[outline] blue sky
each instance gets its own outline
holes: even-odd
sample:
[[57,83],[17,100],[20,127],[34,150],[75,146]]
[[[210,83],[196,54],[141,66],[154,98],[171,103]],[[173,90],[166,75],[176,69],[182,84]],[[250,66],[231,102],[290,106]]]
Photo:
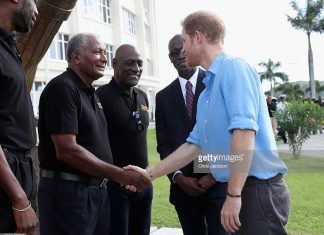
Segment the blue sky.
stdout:
[[[157,41],[159,50],[159,62],[161,82],[161,88],[170,83],[177,76],[176,72],[168,58],[168,42],[173,35],[177,33],[181,33],[180,21],[187,15],[196,10],[209,10],[214,12],[220,16],[224,21],[226,26],[226,34],[224,47],[226,53],[234,56],[243,58],[254,66],[259,71],[263,70],[258,66],[258,62],[265,61],[269,58],[276,62],[281,62],[282,66],[280,70],[287,73],[291,81],[309,80],[307,54],[308,50],[306,33],[293,29],[287,19],[287,14],[295,17],[295,13],[291,8],[289,0],[156,0]],[[315,79],[324,81],[324,34],[313,33],[311,39],[314,59]],[[297,1],[302,5],[306,1]]]

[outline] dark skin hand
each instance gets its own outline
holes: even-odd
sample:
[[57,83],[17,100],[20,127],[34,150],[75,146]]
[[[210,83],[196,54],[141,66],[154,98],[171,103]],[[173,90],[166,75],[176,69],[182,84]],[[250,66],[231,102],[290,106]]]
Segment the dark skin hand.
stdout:
[[205,175],[199,179],[198,184],[200,187],[206,190],[207,190],[213,186],[215,185],[216,181],[212,176],[211,174],[206,174],[208,175]]
[[87,150],[81,146],[76,142],[76,136],[72,134],[53,134],[52,137],[57,153],[58,159],[75,168],[90,175],[103,178],[107,178],[118,183],[122,185],[133,185],[139,190],[144,188],[151,184],[151,181],[144,176],[139,173],[123,169],[107,163],[99,159]]
[[184,176],[184,175],[180,173],[176,175],[174,179],[175,181],[184,192],[188,195],[194,197],[198,196],[204,193],[206,193],[206,189],[203,188],[198,185],[198,179],[191,177]]

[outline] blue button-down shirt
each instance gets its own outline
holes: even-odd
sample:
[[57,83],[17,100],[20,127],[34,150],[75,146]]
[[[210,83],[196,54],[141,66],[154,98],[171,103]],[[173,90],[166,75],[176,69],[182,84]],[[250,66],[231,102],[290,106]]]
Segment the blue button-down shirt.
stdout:
[[260,80],[258,74],[254,68],[241,59],[231,57],[223,53],[221,53],[206,72],[206,76],[204,80],[206,88],[201,94],[198,101],[197,120],[196,124],[194,128],[187,139],[187,141],[197,145],[201,148],[204,156],[214,156],[209,163],[209,167],[215,179],[224,182],[228,181],[230,174],[230,168],[232,156],[230,152],[231,148],[232,131],[235,129],[246,129],[255,131],[254,150],[252,163],[248,175],[256,177],[260,179],[267,179],[272,177],[279,173],[286,174],[287,168],[278,155],[277,148],[268,113],[265,96],[262,90]]

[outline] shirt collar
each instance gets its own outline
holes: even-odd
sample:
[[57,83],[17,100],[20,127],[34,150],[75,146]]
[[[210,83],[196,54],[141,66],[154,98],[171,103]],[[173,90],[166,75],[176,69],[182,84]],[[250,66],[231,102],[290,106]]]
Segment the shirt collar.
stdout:
[[4,40],[5,41],[10,44],[10,45],[12,48],[16,48],[16,34],[14,33],[9,33],[2,28],[0,26],[0,39]]
[[[116,81],[114,77],[113,76],[111,82],[116,91],[120,94],[125,96],[130,97],[130,94],[123,89]],[[133,94],[136,95],[137,95],[137,93],[135,89],[135,87],[131,90],[133,90]]]
[[205,71],[205,79],[204,77],[203,81],[206,86],[207,87],[210,83],[212,78],[214,78],[218,72],[221,65],[225,57],[225,53],[223,52],[221,52],[214,60],[210,67]]
[[1,39],[5,39],[5,40],[11,36],[13,34],[11,33],[6,32],[3,28],[0,27],[0,37]]
[[66,69],[66,70],[71,73],[74,79],[74,80],[78,85],[81,89],[90,94],[93,95],[95,90],[93,86],[88,87],[79,76],[73,69],[69,68]]
[[195,90],[198,76],[199,70],[200,69],[196,69],[195,73],[191,76],[189,80],[186,79],[181,77],[178,77],[181,87],[181,88],[185,89],[185,88],[187,81],[190,81],[191,85],[192,83],[193,90]]

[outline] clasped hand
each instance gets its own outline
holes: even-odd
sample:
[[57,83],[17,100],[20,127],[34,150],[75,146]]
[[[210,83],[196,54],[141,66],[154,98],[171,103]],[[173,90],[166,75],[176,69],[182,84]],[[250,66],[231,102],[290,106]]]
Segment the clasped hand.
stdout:
[[130,174],[130,172],[138,174],[138,178],[142,179],[141,180],[141,184],[140,182],[139,184],[135,182],[130,184],[123,185],[125,188],[131,191],[136,192],[148,186],[152,183],[151,178],[147,171],[144,169],[137,166],[131,165],[127,165],[129,166],[125,166],[123,169],[129,172]]

